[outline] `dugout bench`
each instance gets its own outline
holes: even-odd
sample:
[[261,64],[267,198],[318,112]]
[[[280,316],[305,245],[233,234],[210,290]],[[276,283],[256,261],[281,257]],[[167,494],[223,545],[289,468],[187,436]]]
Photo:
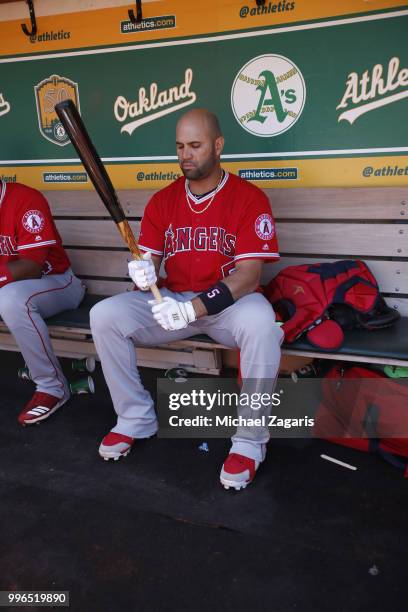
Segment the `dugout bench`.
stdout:
[[[345,333],[345,342],[338,351],[328,353],[312,347],[305,338],[288,345],[283,345],[284,360],[294,356],[309,358],[315,357],[360,362],[408,366],[408,188],[387,187],[383,188],[299,188],[266,189],[276,221],[281,257],[280,262],[264,265],[262,284],[267,284],[283,267],[307,263],[328,262],[343,259],[363,259],[370,268],[377,280],[386,302],[401,313],[401,319],[391,328],[377,331],[355,330]],[[107,296],[132,289],[132,284],[127,276],[127,261],[130,257],[117,229],[94,191],[55,191],[45,192],[75,273],[82,278],[88,289],[85,299],[77,310],[64,312],[48,320],[50,333],[56,354],[65,357],[97,356],[89,327],[89,310],[98,301]],[[195,336],[190,339],[154,348],[138,348],[139,364],[146,367],[167,368],[181,365],[188,370],[208,374],[219,374],[222,367],[236,365],[237,352],[216,343],[206,336]],[[136,236],[138,236],[144,208],[153,190],[118,191],[119,198]],[[19,350],[4,325],[0,322],[0,350]]]

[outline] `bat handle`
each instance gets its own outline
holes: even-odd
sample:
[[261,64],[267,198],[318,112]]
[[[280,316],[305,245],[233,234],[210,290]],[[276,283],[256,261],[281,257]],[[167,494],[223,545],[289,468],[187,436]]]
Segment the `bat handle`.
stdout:
[[[160,303],[164,300],[163,299],[158,288],[156,284],[152,284],[149,288],[157,302]],[[136,253],[132,252],[132,256],[137,260],[141,259],[141,255],[139,250],[138,248],[138,253]]]
[[157,302],[161,303],[163,300],[158,288],[156,285],[157,284],[154,284],[150,286],[150,289],[154,296],[157,301]]
[[[133,257],[138,260],[142,259],[142,255],[140,251],[132,230],[127,220],[126,219],[116,224]],[[149,287],[154,296],[156,300],[160,303],[163,301],[162,297],[155,283]]]
[[[158,288],[156,284],[154,284],[149,287],[151,292],[152,292],[154,297],[158,303],[162,303],[163,299]],[[133,251],[131,248],[132,257],[133,255],[134,259],[138,260],[142,259],[142,257],[140,251],[137,246],[137,251]]]
[[[154,297],[158,303],[162,303],[163,299],[158,288],[156,284],[154,284],[149,287],[151,292],[152,292]],[[138,260],[142,259],[142,256],[139,249],[136,244],[136,251],[135,251],[131,249],[132,257],[133,255],[134,259]]]
[[[152,284],[149,288],[157,302],[160,303],[164,300],[163,299],[158,288],[156,284]],[[141,259],[141,255],[139,249],[137,249],[139,253],[136,253],[132,252],[133,257],[138,260]]]

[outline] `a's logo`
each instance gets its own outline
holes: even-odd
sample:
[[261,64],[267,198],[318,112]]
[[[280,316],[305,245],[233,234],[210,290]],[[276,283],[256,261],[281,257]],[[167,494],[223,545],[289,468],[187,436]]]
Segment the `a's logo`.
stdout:
[[275,232],[274,227],[274,223],[272,219],[271,215],[265,213],[259,216],[258,217],[255,222],[255,231],[258,237],[264,240],[271,240],[274,236]]
[[236,119],[245,130],[257,136],[264,137],[275,136],[284,132],[291,128],[299,118],[303,110],[306,97],[306,89],[303,77],[298,67],[289,59],[279,55],[262,55],[251,60],[240,69],[234,81],[231,92],[231,104]]
[[25,230],[31,233],[39,233],[44,227],[45,223],[45,219],[43,213],[37,210],[28,210],[24,215],[22,221],[23,226]]
[[[338,118],[338,122],[345,120],[352,124],[359,117],[368,112],[408,97],[408,68],[399,69],[399,65],[400,61],[398,57],[394,57],[389,60],[387,75],[383,74],[384,70],[382,64],[376,64],[373,68],[370,75],[367,69],[360,77],[356,72],[351,72],[348,76],[346,84],[346,89],[340,104],[335,108],[339,109],[350,108],[341,113]],[[397,90],[400,90],[396,93],[391,93]]]
[[7,114],[10,111],[11,107],[10,103],[8,102],[4,99],[4,96],[1,92],[0,94],[0,116]]
[[48,140],[60,146],[64,146],[70,142],[69,138],[55,111],[55,105],[60,102],[67,99],[71,99],[80,111],[79,102],[78,84],[67,78],[54,75],[42,81],[38,85],[34,86],[40,133]]
[[[196,95],[194,91],[190,91],[193,77],[193,69],[187,68],[185,72],[184,81],[178,86],[174,86],[162,91],[158,91],[158,86],[156,82],[151,83],[148,93],[145,87],[140,87],[137,100],[133,102],[129,101],[123,96],[118,96],[115,101],[114,106],[114,115],[117,121],[122,123],[126,121],[121,129],[121,133],[125,132],[131,135],[135,129],[142,125],[157,119],[163,116],[181,109],[192,104],[196,101]],[[129,118],[132,119],[129,123]]]
[[294,290],[293,294],[295,295],[299,293],[301,293],[305,294],[305,292],[304,288],[300,285],[293,285]]

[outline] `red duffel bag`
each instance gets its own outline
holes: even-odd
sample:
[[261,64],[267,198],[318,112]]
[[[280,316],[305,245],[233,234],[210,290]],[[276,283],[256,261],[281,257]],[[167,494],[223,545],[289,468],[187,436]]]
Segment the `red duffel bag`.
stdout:
[[339,362],[327,373],[322,382],[322,399],[315,417],[313,435],[335,443],[369,452],[377,452],[388,462],[404,471],[404,476],[408,478],[408,379],[390,379],[380,372],[374,371],[365,367],[353,366],[348,368]]

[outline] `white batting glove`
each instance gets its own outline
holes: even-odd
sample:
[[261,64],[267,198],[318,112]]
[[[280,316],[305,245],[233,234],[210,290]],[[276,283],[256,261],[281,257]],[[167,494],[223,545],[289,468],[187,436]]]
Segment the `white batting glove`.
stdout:
[[152,305],[151,310],[155,319],[162,328],[169,331],[179,330],[185,328],[190,323],[196,320],[196,315],[191,301],[183,302],[178,301],[170,297],[164,297],[162,302],[160,304],[155,300],[150,300],[148,304]]
[[138,288],[144,291],[149,290],[150,287],[158,281],[154,264],[151,258],[151,252],[145,252],[143,255],[141,260],[133,260],[128,263],[129,276]]

